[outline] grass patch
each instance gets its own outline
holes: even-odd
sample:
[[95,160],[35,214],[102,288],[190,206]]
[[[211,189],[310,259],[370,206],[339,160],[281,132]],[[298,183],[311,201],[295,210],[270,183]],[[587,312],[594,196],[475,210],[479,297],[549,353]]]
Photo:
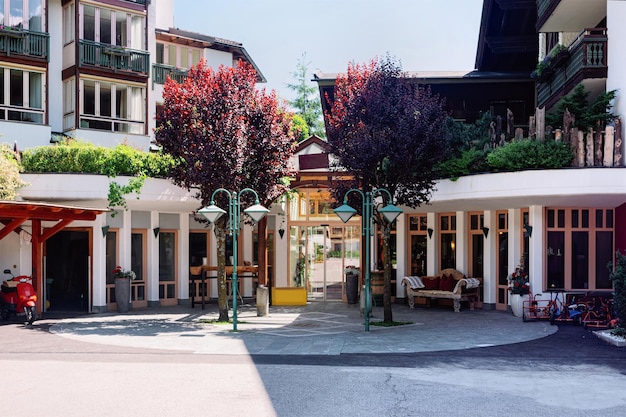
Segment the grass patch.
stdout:
[[390,322],[378,321],[372,321],[371,320],[370,325],[382,327],[391,327],[414,324],[412,323],[414,322],[402,322],[394,321]]

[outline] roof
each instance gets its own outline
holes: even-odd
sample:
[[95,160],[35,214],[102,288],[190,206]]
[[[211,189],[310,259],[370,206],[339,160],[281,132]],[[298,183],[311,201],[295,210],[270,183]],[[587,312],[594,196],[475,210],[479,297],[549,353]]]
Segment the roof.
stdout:
[[177,43],[183,43],[194,47],[207,48],[232,53],[234,59],[248,62],[255,70],[257,74],[257,82],[265,83],[267,80],[241,43],[225,39],[176,28],[169,28],[168,30],[160,29],[156,29],[156,36],[157,40],[162,40]]
[[538,54],[538,38],[535,26],[537,19],[537,6],[535,0],[484,0],[476,57],[475,68],[480,71],[501,72],[514,72],[525,71],[528,78],[530,73],[536,66]]

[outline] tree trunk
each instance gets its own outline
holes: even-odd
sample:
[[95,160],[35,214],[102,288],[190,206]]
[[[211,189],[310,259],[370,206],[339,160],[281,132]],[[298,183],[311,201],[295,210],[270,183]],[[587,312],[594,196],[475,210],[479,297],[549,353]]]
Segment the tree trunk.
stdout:
[[391,224],[382,219],[382,216],[378,215],[379,224],[383,225],[382,229],[384,262],[384,286],[383,297],[384,317],[383,321],[386,323],[392,323],[393,321],[391,299],[391,286],[392,264],[392,258],[390,241],[391,233]]
[[217,260],[218,264],[217,273],[218,299],[218,308],[219,314],[218,321],[223,322],[229,322],[228,305],[228,295],[226,281],[225,261],[226,257],[226,229],[228,225],[228,218],[222,218],[216,222],[215,227],[217,246]]

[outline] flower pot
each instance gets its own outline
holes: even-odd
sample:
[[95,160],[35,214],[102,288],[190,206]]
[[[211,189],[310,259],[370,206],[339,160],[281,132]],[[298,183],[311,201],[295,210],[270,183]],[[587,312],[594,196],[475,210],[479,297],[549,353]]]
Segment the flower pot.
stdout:
[[524,302],[529,300],[529,295],[527,294],[523,295],[519,294],[511,294],[509,299],[512,312],[514,316],[519,317],[523,317],[523,310]]
[[117,307],[117,311],[121,313],[127,313],[130,308],[130,292],[131,286],[129,278],[115,278],[115,296]]

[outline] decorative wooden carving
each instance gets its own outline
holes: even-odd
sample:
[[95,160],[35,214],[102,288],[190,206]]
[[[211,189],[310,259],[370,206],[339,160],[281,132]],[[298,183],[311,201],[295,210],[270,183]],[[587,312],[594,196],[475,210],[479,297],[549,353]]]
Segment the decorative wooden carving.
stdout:
[[594,145],[595,151],[594,162],[594,166],[603,166],[603,140],[602,133],[600,127],[601,127],[601,123],[599,120],[596,125],[596,130],[594,133]]
[[613,166],[614,132],[614,128],[611,126],[606,126],[605,130],[604,153],[603,166],[608,167]]
[[615,138],[614,153],[614,157],[613,166],[622,166],[622,143],[623,145],[622,136],[622,127],[621,118],[615,118],[615,128],[614,132]]
[[591,128],[590,127],[586,135],[585,142],[586,151],[585,162],[585,166],[594,166],[594,148],[593,133],[593,129]]
[[536,109],[537,131],[537,139],[541,141],[545,140],[545,108],[538,108]]
[[580,167],[584,167],[585,165],[585,149],[584,136],[584,132],[580,131],[577,131],[576,144],[576,166]]

